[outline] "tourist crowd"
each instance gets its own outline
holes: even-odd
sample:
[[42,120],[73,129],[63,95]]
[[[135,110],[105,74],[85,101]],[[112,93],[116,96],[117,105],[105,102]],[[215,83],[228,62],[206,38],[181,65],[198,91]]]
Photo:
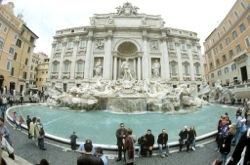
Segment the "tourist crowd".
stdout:
[[[221,116],[217,124],[218,133],[216,137],[217,147],[217,151],[219,151],[221,158],[212,163],[217,165],[224,164],[233,165],[240,161],[250,165],[250,146],[249,148],[250,140],[250,129],[247,128],[246,120],[248,112],[248,106],[244,104],[243,108],[239,108],[236,113],[234,122],[232,122],[227,112]],[[157,143],[159,155],[163,159],[169,156],[168,134],[166,129],[164,127],[155,139],[151,129],[147,129],[145,134],[138,138],[133,134],[133,130],[130,128],[126,128],[124,123],[120,123],[119,128],[116,130],[115,134],[117,141],[118,154],[116,161],[124,161],[128,165],[133,165],[135,161],[135,154],[139,157],[151,157],[154,149],[154,144]],[[75,131],[69,138],[70,138],[71,149],[80,153],[80,155],[77,159],[77,165],[92,164],[100,164],[107,165],[108,163],[108,157],[103,153],[103,149],[99,147],[95,147],[90,139],[88,139],[78,147],[76,142],[77,136]],[[13,106],[7,98],[3,96],[0,99],[0,108],[1,112],[0,123],[0,132],[1,148],[7,151],[9,155],[12,159],[15,159],[14,151],[9,132],[4,123],[5,112],[8,106]],[[34,117],[32,118],[28,115],[26,119],[26,123],[28,130],[28,138],[35,142],[40,150],[46,150],[44,144],[45,132],[40,118]],[[194,126],[189,127],[185,125],[179,133],[179,151],[180,153],[185,145],[187,153],[191,150],[195,151],[196,149],[195,141],[197,134]],[[25,122],[23,116],[14,111],[12,115],[12,119],[15,129],[19,129],[22,130],[22,126]],[[231,146],[236,146],[230,158],[227,157],[231,151]],[[241,155],[244,149],[246,155]]]

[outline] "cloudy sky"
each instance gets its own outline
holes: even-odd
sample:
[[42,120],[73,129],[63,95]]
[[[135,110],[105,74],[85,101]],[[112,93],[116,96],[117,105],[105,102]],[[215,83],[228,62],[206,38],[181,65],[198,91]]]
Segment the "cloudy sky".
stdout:
[[[36,43],[35,52],[44,52],[50,56],[51,50],[51,46],[56,30],[79,26],[85,26],[89,25],[89,17],[93,16],[93,14],[116,12],[116,7],[124,5],[122,4],[128,1],[126,0],[71,0],[67,1],[57,0],[3,0],[3,4],[10,1],[14,3],[15,7],[14,11],[16,15],[20,13],[23,15],[23,19],[31,30],[40,37],[39,38]],[[168,27],[177,28],[197,32],[200,39],[201,46],[207,36],[216,28],[232,7],[236,0],[128,0],[133,5],[139,7],[138,13],[142,13],[156,15],[161,15],[165,22],[165,26]]]

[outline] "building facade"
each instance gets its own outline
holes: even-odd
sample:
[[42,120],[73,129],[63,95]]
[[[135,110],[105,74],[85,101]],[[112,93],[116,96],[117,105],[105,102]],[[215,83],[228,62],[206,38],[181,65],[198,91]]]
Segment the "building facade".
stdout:
[[0,64],[0,89],[1,93],[6,93],[4,94],[12,93],[10,94],[20,93],[27,88],[29,83],[28,79],[29,67],[29,60],[35,46],[35,41],[38,37],[26,26],[21,16],[15,16],[13,12],[14,4],[10,2],[4,5],[0,4]]
[[203,76],[203,67],[199,41],[195,32],[172,28],[164,27],[165,21],[158,15],[138,14],[138,8],[127,2],[121,6],[117,7],[117,13],[101,14],[96,14],[90,18],[90,26],[86,26],[66,29],[56,31],[52,45],[52,51],[49,69],[48,82],[53,86],[55,85],[65,91],[76,85],[93,82],[97,79],[110,80],[114,81],[121,80],[143,80],[150,81],[161,80],[176,85],[183,83],[195,84],[197,85],[201,84]]
[[40,91],[44,91],[45,89],[48,76],[48,74],[49,60],[48,55],[47,55],[43,53],[38,53],[40,58],[40,60],[39,61],[36,70],[37,68],[36,79],[36,88]]
[[229,85],[237,82],[248,81],[250,78],[250,15],[250,0],[237,0],[231,9],[226,16],[222,21],[207,38],[204,43],[205,53],[205,63],[204,67],[205,71],[205,76],[210,85],[214,85],[218,81],[222,83],[222,85]]

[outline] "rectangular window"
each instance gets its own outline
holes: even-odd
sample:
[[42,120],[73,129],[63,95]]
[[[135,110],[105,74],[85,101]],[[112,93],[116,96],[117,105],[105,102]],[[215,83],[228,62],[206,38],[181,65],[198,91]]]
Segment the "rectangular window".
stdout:
[[30,53],[31,48],[29,47],[28,46],[27,53]]
[[0,49],[2,49],[4,44],[4,42],[1,38],[0,40]]
[[230,37],[226,38],[226,45],[229,45],[230,43],[230,38],[228,38]]
[[237,53],[240,53],[241,51],[241,47],[239,43],[236,47]]
[[211,52],[208,52],[207,54],[207,58],[210,59],[211,59]]
[[235,16],[238,18],[239,18],[239,15],[237,11],[234,11]]
[[33,44],[35,40],[34,37],[31,36],[30,39],[30,43]]
[[237,38],[238,36],[237,32],[235,31],[233,31],[232,35],[233,39]]
[[243,32],[247,29],[246,28],[244,24],[242,23],[240,26],[240,31]]
[[67,43],[67,47],[68,49],[72,49],[73,47],[73,42],[72,41]]
[[11,62],[9,61],[7,61],[7,66],[6,68],[9,72],[11,68]]
[[29,64],[28,63],[28,59],[25,60],[25,65]]
[[231,50],[233,49],[229,50],[229,55],[230,59],[232,59],[234,54],[233,55],[233,50]]
[[245,40],[245,42],[248,48],[249,46],[250,48],[250,40],[248,36]]
[[250,23],[250,15],[248,15],[247,18],[249,25]]
[[220,44],[220,50],[224,49],[223,48],[223,44],[221,42]]
[[217,48],[215,48],[213,49],[214,55],[217,55],[218,51]]
[[18,59],[17,58],[17,53],[15,52],[14,56],[14,60]]
[[12,47],[10,47],[9,52],[11,55],[14,55],[14,48]]
[[216,59],[216,65],[219,66],[220,64],[220,63],[219,59]]
[[248,9],[247,8],[245,4],[243,3],[245,2],[241,2],[241,5],[244,10]]
[[14,76],[14,68],[12,66],[11,71],[11,76]]
[[224,55],[222,56],[223,62],[224,64],[227,60],[226,55]]
[[21,48],[22,42],[20,39],[17,39],[16,43],[16,47],[17,45],[20,49]]
[[23,72],[23,79],[26,79],[27,77],[27,72]]

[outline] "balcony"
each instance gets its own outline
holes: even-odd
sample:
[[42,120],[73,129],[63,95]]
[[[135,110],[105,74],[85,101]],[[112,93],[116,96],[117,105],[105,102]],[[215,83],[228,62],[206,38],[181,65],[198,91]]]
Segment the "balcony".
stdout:
[[51,77],[50,75],[51,79],[58,79],[58,74],[60,73],[56,72],[51,72]]
[[170,77],[172,81],[179,81],[179,77],[177,73],[170,73]]
[[75,72],[75,78],[78,79],[82,79],[84,76],[84,72]]
[[195,80],[198,81],[202,81],[202,75],[200,74],[195,74]]
[[183,80],[186,81],[191,81],[191,77],[190,74],[186,74],[184,75],[183,76]]
[[233,59],[234,61],[240,63],[245,62],[248,56],[247,54],[247,50],[246,50],[239,52]]
[[70,72],[62,72],[62,79],[69,79],[70,77]]

